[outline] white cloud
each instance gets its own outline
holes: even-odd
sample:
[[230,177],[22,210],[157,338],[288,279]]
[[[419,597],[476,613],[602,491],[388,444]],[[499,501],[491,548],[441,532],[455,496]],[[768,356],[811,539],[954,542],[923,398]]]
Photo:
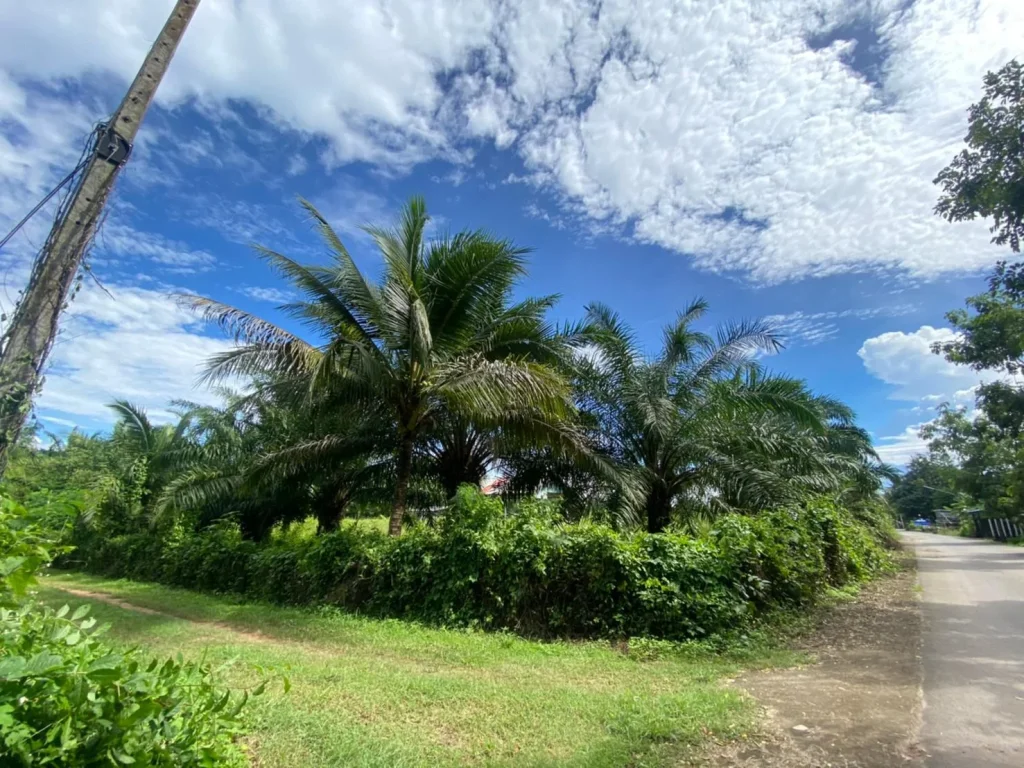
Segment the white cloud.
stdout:
[[875,449],[882,461],[898,466],[906,466],[915,456],[927,453],[927,443],[919,434],[920,428],[925,424],[915,424],[907,427],[902,433],[894,436],[883,437],[876,440]]
[[[956,153],[965,130],[966,107],[979,96],[983,73],[1024,52],[1024,4],[1014,0],[706,0],[683,4],[660,0],[527,0],[512,5],[494,0],[388,0],[370,4],[346,0],[312,0],[288,4],[267,0],[206,0],[201,6],[159,96],[169,106],[191,98],[209,115],[242,125],[232,104],[247,100],[275,126],[327,138],[322,159],[329,165],[362,160],[394,170],[431,158],[466,159],[466,139],[492,138],[499,148],[514,147],[528,167],[524,177],[553,191],[570,214],[589,217],[638,240],[686,253],[707,270],[734,271],[770,282],[856,270],[901,270],[920,277],[984,268],[1000,257],[982,222],[951,225],[932,214],[937,192],[930,179]],[[130,78],[171,6],[170,0],[50,0],[45,14],[30,2],[0,5],[0,27],[6,31],[0,67],[15,77],[47,81],[105,71]],[[209,136],[198,134],[181,146],[185,158],[211,159]],[[874,51],[851,37],[851,28],[874,37]]]
[[937,404],[944,401],[962,403],[972,400],[972,392],[980,384],[1005,379],[1005,375],[992,371],[976,371],[967,366],[950,363],[942,356],[931,352],[932,344],[952,340],[956,335],[950,328],[936,328],[925,325],[913,333],[889,332],[865,340],[858,353],[869,373],[882,381],[895,387],[891,399]]
[[[451,0],[442,4],[421,0],[375,3],[311,0],[300,3],[281,3],[276,0],[207,0],[201,4],[158,96],[164,103],[173,104],[194,96],[222,109],[227,100],[251,100],[283,126],[330,137],[329,160],[336,163],[363,160],[401,166],[445,152],[445,135],[432,118],[443,96],[436,74],[465,65],[472,50],[487,44],[497,10],[484,0]],[[5,29],[5,42],[0,52],[0,66],[20,76],[55,79],[106,70],[131,78],[173,5],[172,0],[49,0],[46,10],[10,2],[0,6],[0,28]]]
[[[387,227],[394,223],[398,208],[382,195],[372,192],[349,178],[341,178],[328,190],[315,196],[311,200],[343,239],[350,238],[370,239],[363,228],[368,225],[383,226]],[[435,216],[432,220],[436,227],[439,218]]]
[[256,300],[269,302],[277,304],[283,304],[294,300],[295,296],[291,292],[277,288],[270,287],[250,286],[245,286],[237,290],[245,295]]
[[556,214],[552,214],[547,211],[536,204],[531,202],[525,205],[523,209],[525,213],[528,217],[544,221],[557,230],[564,230],[570,226],[563,217]]
[[442,176],[432,176],[431,179],[434,183],[445,183],[455,187],[461,186],[467,179],[468,175],[463,167],[456,167],[450,172]]
[[[979,385],[999,380],[1022,381],[994,371],[975,371],[969,367],[951,363],[942,356],[931,352],[931,344],[955,339],[955,332],[948,328],[936,328],[926,325],[911,333],[889,332],[865,340],[858,353],[869,374],[894,387],[889,398],[917,403],[910,411],[915,414],[933,414],[938,405],[944,403],[967,408],[969,413],[974,413],[976,389]],[[876,449],[884,460],[897,464],[906,464],[912,456],[927,452],[926,443],[917,434],[923,422],[906,427],[902,433],[875,439]]]
[[[0,231],[4,234],[56,185],[77,162],[92,123],[89,110],[81,104],[68,104],[57,98],[40,93],[29,93],[0,70],[0,204]],[[20,287],[27,279],[30,260],[41,246],[50,228],[56,204],[55,200],[37,214],[0,253],[0,267],[5,273],[6,289]],[[0,294],[0,303],[6,308],[11,306],[13,289]]]
[[49,412],[92,419],[109,420],[111,415],[104,405],[116,398],[123,398],[147,408],[155,418],[167,418],[168,401],[185,397],[212,404],[218,401],[216,394],[197,383],[202,366],[209,357],[230,348],[230,341],[205,335],[197,318],[164,293],[128,286],[107,286],[112,296],[88,281],[64,318],[60,335],[52,353],[44,387],[36,406],[51,420],[61,424]]
[[[248,246],[254,244],[275,248],[287,248],[295,246],[298,242],[294,230],[299,221],[298,214],[299,208],[297,203],[291,203],[287,206],[276,206],[236,199],[228,199],[213,193],[195,194],[186,204],[186,209],[178,213],[191,224],[210,228],[229,241]],[[281,218],[295,215],[290,221]]]
[[786,314],[767,315],[764,320],[770,323],[790,341],[796,340],[812,346],[832,339],[839,333],[841,321],[851,319],[861,320],[884,316],[894,317],[908,314],[918,309],[914,304],[905,304],[881,307],[811,312],[796,311]]
[[[937,194],[930,180],[954,153],[965,130],[965,107],[978,96],[982,74],[1024,50],[1024,6],[1015,0],[966,1],[920,0],[903,11],[904,3],[788,2],[706,2],[673,8],[658,0],[638,3],[603,3],[598,19],[584,13],[574,22],[572,42],[549,60],[538,37],[540,56],[523,56],[514,75],[526,85],[521,97],[532,124],[521,140],[525,159],[541,180],[596,217],[622,222],[638,239],[693,254],[700,265],[716,271],[738,270],[766,282],[897,265],[919,276],[982,267],[998,258],[983,224],[951,226],[931,214]],[[807,40],[856,19],[876,29],[890,51],[878,88],[846,64],[849,43],[812,50]],[[570,103],[589,90],[594,101],[577,115]],[[622,52],[595,58],[618,36]],[[565,32],[547,25],[547,43]],[[559,72],[572,74],[571,86]]]
[[289,161],[286,173],[290,176],[298,176],[304,174],[308,168],[308,162],[302,155],[294,155]]
[[41,420],[61,426],[69,427],[73,428],[79,425],[77,422],[69,419],[66,419],[49,415],[43,415],[39,417]]
[[184,243],[173,241],[154,233],[143,232],[124,224],[116,223],[108,223],[101,228],[96,241],[96,251],[102,254],[126,257],[134,262],[140,258],[147,258],[159,267],[166,271],[178,274],[190,274],[213,269],[217,262],[213,255],[201,250],[194,250]]

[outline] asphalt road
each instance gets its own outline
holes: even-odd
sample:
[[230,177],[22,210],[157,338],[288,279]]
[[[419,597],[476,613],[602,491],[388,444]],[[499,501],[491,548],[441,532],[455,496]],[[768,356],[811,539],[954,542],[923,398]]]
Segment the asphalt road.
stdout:
[[903,533],[904,540],[915,547],[922,593],[923,632],[922,651],[924,698],[923,720],[919,743],[928,755],[924,764],[930,768],[1024,768],[1024,548],[1001,545],[990,542],[921,533]]

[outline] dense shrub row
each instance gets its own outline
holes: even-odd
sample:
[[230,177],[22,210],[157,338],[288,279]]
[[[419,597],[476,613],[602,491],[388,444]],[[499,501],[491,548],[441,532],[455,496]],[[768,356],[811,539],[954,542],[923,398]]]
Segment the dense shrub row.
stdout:
[[541,636],[646,636],[686,640],[736,628],[769,608],[810,603],[825,589],[867,576],[887,564],[881,532],[825,500],[754,517],[724,516],[705,535],[620,533],[598,523],[563,523],[549,504],[525,503],[508,515],[500,502],[464,486],[450,511],[434,526],[415,524],[401,537],[393,538],[347,526],[336,532],[303,540],[260,544],[242,540],[236,530],[224,526],[196,534],[162,537],[132,535],[103,540],[82,538],[68,565],[104,575],[156,581],[177,586],[238,594],[257,599],[294,604],[334,604],[376,615],[409,618],[437,624],[506,629]]

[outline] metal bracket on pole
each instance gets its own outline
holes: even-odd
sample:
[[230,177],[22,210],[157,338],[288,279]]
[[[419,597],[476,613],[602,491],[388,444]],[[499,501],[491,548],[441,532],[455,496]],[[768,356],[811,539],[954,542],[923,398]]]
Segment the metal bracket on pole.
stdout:
[[100,126],[95,153],[97,157],[116,166],[122,166],[128,159],[132,150],[132,143],[122,136],[110,125]]

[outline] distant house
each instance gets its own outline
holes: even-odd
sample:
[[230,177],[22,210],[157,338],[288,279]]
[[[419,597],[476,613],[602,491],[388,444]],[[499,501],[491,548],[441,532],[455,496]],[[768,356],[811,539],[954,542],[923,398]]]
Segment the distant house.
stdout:
[[[487,496],[497,496],[502,494],[506,489],[508,482],[508,478],[500,476],[486,479],[481,484],[481,493]],[[535,491],[534,498],[545,500],[559,499],[563,496],[560,489],[550,486],[542,486]]]
[[543,500],[550,500],[561,499],[563,495],[560,489],[553,487],[541,487],[535,492],[534,497]]
[[493,496],[500,495],[504,490],[509,479],[500,476],[484,480],[481,484],[481,494],[488,496]]

